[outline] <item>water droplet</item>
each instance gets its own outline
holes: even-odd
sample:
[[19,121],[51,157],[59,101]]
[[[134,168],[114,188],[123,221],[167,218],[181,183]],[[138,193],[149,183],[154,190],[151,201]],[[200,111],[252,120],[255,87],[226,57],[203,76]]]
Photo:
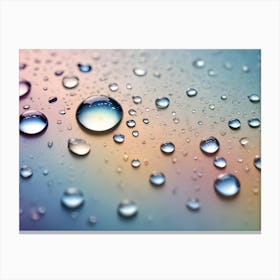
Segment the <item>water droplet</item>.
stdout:
[[68,147],[69,151],[70,151],[76,155],[82,156],[86,155],[90,152],[91,148],[91,147],[84,139],[74,138],[69,138],[68,141]]
[[131,109],[128,110],[129,115],[133,116],[136,115],[137,112],[135,111],[137,110]]
[[257,169],[261,170],[261,157],[257,156],[254,160],[254,165]]
[[178,117],[174,117],[176,118],[173,118],[173,122],[176,124],[180,123],[180,119]]
[[222,95],[221,98],[221,100],[227,100],[227,96],[226,95]]
[[133,159],[131,162],[132,167],[137,168],[141,165],[141,163],[139,159]]
[[197,58],[199,59],[194,60],[192,64],[195,68],[201,68],[205,67],[205,63],[204,60],[201,59],[201,58]]
[[249,142],[249,141],[247,137],[244,137],[239,140],[239,141],[242,146],[244,146],[248,144]]
[[197,124],[199,125],[203,125],[203,122],[202,121],[198,121]]
[[88,220],[89,224],[94,225],[97,223],[97,219],[96,216],[92,215],[88,218]]
[[192,97],[196,96],[198,92],[196,89],[192,88],[188,88],[186,92],[187,96]]
[[85,198],[84,199],[84,194],[79,189],[72,187],[64,191],[64,193],[61,199],[61,203],[66,207],[72,209],[80,207],[84,202]]
[[125,152],[123,155],[123,160],[126,161],[127,161],[129,157]]
[[126,123],[129,128],[131,128],[135,127],[136,123],[134,120],[131,119],[126,122]]
[[149,124],[149,119],[148,118],[144,118],[143,121],[144,124]]
[[170,154],[174,152],[175,150],[175,145],[171,142],[167,141],[169,142],[165,142],[161,144],[160,149],[163,153],[168,154]]
[[109,86],[109,88],[112,92],[116,92],[119,88],[118,84],[116,83],[113,83],[109,84],[108,88]]
[[46,176],[47,176],[49,172],[48,169],[44,169],[43,171],[43,175]]
[[127,89],[132,89],[132,85],[129,83],[127,83],[126,86]]
[[259,127],[261,123],[259,119],[257,118],[253,118],[248,120],[248,125],[253,128],[258,128]]
[[140,104],[142,101],[142,97],[140,96],[132,96],[132,101],[133,99],[134,104]]
[[230,121],[229,119],[228,125],[230,128],[236,130],[234,129],[239,129],[241,126],[241,122],[237,119],[231,119]]
[[154,72],[153,75],[154,77],[159,78],[161,77],[161,73],[157,72]]
[[31,83],[29,81],[23,80],[19,82],[19,96],[22,97],[28,94],[31,90]]
[[24,110],[28,110],[30,107],[30,105],[24,105],[23,108]]
[[219,168],[221,168],[221,169],[226,167],[227,165],[227,160],[226,162],[225,158],[221,157],[215,157],[213,161],[214,165]]
[[186,206],[189,210],[194,211],[198,211],[200,208],[200,203],[199,199],[188,199]]
[[168,107],[170,103],[170,100],[166,97],[161,97],[163,98],[158,98],[155,100],[155,104],[158,109],[164,109]]
[[79,64],[81,63],[77,64],[78,67],[80,71],[86,73],[91,71],[92,69],[91,65],[87,64]]
[[19,66],[19,70],[22,70],[26,68],[27,64],[23,63],[20,63]]
[[135,202],[127,199],[121,201],[119,205],[118,206],[117,211],[120,216],[124,218],[130,218],[134,217],[137,213],[138,212],[138,208]]
[[22,178],[26,179],[32,176],[33,174],[33,172],[31,168],[25,165],[23,165],[20,169],[20,174]]
[[146,69],[137,67],[138,68],[134,68],[133,70],[133,73],[137,76],[141,77],[146,75],[147,74],[147,70]]
[[225,62],[224,64],[224,68],[228,70],[231,70],[232,68],[232,64],[229,62]]
[[212,69],[209,69],[208,72],[208,76],[212,77],[215,76],[216,76],[216,72]]
[[42,206],[39,206],[37,209],[39,214],[41,215],[45,215],[47,210],[46,207]]
[[215,105],[214,104],[210,104],[209,107],[210,110],[214,110],[215,109]]
[[214,182],[214,187],[217,192],[221,195],[225,197],[231,197],[235,195],[239,192],[240,188],[240,183],[239,181],[234,175],[230,174],[220,174]]
[[69,77],[71,76],[65,76],[62,81],[63,86],[67,89],[72,89],[77,87],[79,83],[79,78],[75,76]]
[[248,66],[247,65],[243,65],[242,67],[242,71],[246,73],[248,73],[250,70]]
[[76,117],[79,123],[84,127],[92,131],[97,132],[103,132],[111,129],[116,127],[120,122],[123,115],[123,111],[121,105],[117,101],[112,98],[102,95],[100,96],[92,96],[85,99],[79,106],[76,113]]
[[138,137],[139,135],[139,131],[138,130],[134,130],[133,129],[132,134],[134,137]]
[[160,186],[164,184],[165,182],[165,175],[161,172],[153,172],[150,176],[150,183],[155,186]]
[[60,115],[65,115],[66,113],[65,109],[61,109],[59,112]]
[[59,125],[62,124],[62,120],[57,120],[57,124]]
[[21,132],[27,134],[31,135],[40,133],[41,132],[46,129],[48,125],[48,121],[46,116],[42,113],[38,111],[26,111],[20,115],[19,127]]
[[50,149],[53,145],[53,141],[50,140],[50,142],[49,140],[47,144]]
[[52,98],[51,96],[48,100],[49,103],[55,103],[57,101],[57,97],[52,96]]
[[113,136],[113,140],[117,143],[123,143],[125,139],[125,136],[122,134],[114,134]]
[[57,70],[57,72],[56,70],[54,74],[57,76],[61,76],[64,72],[63,70]]
[[256,94],[252,93],[254,94],[250,94],[248,97],[249,100],[253,103],[258,103],[260,101],[260,97]]
[[204,153],[208,154],[212,154],[216,153],[219,149],[220,148],[220,144],[218,140],[214,137],[210,136],[210,137],[203,139],[200,143],[200,148]]

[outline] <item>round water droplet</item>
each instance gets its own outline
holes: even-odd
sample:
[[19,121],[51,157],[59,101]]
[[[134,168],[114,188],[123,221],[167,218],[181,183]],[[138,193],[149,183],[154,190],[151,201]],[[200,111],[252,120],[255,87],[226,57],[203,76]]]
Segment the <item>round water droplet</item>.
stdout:
[[259,119],[257,118],[253,118],[248,120],[248,125],[253,128],[258,128],[259,127],[261,123]]
[[19,66],[19,70],[22,70],[26,68],[27,64],[23,63],[20,63]]
[[200,203],[199,199],[189,199],[187,202],[186,206],[189,210],[194,211],[198,211],[200,208]]
[[210,104],[209,107],[210,110],[214,110],[215,109],[215,105],[214,104]]
[[254,160],[254,165],[257,169],[261,170],[261,157],[257,156]]
[[148,118],[144,118],[143,121],[144,124],[149,124],[149,119]]
[[116,83],[113,83],[109,84],[108,88],[109,86],[109,88],[112,92],[116,92],[119,88],[118,84]]
[[205,67],[205,63],[204,60],[201,59],[201,58],[197,58],[199,59],[194,60],[192,64],[195,68],[201,68]]
[[85,140],[77,138],[71,138],[69,139],[68,140],[68,148],[73,154],[81,156],[87,155],[90,152],[91,148],[91,147]]
[[49,140],[47,144],[50,149],[53,145],[53,141],[50,140],[50,142]]
[[31,168],[25,165],[23,165],[20,169],[20,174],[22,178],[26,179],[32,176],[33,174],[33,172]]
[[163,153],[168,154],[170,154],[174,152],[175,150],[175,145],[171,142],[167,141],[169,142],[165,142],[161,144],[160,149]]
[[88,222],[92,225],[95,225],[97,223],[97,219],[96,216],[93,215],[88,218]]
[[134,137],[138,137],[139,135],[139,131],[138,130],[134,130],[133,129],[132,134]]
[[48,100],[49,103],[55,103],[57,101],[57,97],[52,96],[52,98],[51,96]]
[[237,119],[231,119],[230,121],[229,119],[228,125],[230,128],[236,130],[234,129],[239,129],[241,126],[241,122]]
[[24,105],[23,108],[24,110],[28,110],[30,107],[30,105]]
[[97,132],[102,132],[107,131],[114,128],[119,124],[121,120],[123,115],[123,111],[121,105],[117,101],[112,98],[102,95],[100,96],[92,96],[85,99],[79,106],[76,113],[76,117],[79,123],[84,127],[92,131]]
[[128,111],[129,115],[133,116],[137,114],[136,110],[132,109],[129,109]]
[[61,76],[64,72],[63,70],[57,70],[57,72],[56,70],[54,74],[57,76]]
[[221,98],[221,100],[227,100],[227,96],[226,95],[222,95]]
[[114,134],[113,136],[113,140],[117,143],[123,143],[125,139],[125,136],[122,134]]
[[27,134],[32,135],[37,134],[43,131],[47,128],[48,124],[48,121],[46,116],[42,113],[38,111],[26,111],[20,115],[19,126],[21,132]]
[[39,214],[41,215],[45,215],[47,210],[46,207],[42,206],[39,206],[37,209]]
[[164,184],[165,182],[165,175],[161,172],[153,172],[150,176],[150,183],[155,186],[160,186]]
[[230,174],[220,174],[214,182],[214,187],[218,194],[219,194],[225,197],[231,197],[237,194],[240,190],[240,183],[239,181],[234,175]]
[[219,149],[220,148],[220,144],[218,140],[214,137],[210,136],[210,137],[203,139],[200,143],[200,148],[204,153],[208,154],[212,154],[216,153]]
[[155,104],[158,109],[164,109],[168,107],[170,103],[170,100],[166,97],[161,97],[163,98],[158,98],[155,100]]
[[129,128],[131,128],[135,127],[136,123],[134,120],[131,119],[126,122],[126,123]]
[[47,176],[49,172],[48,169],[44,169],[43,171],[43,175]]
[[87,64],[79,64],[81,63],[77,64],[78,67],[80,71],[86,73],[91,71],[92,69],[91,65]]
[[133,73],[137,76],[141,77],[146,75],[147,74],[147,70],[143,68],[142,68],[137,67],[133,69]]
[[64,191],[64,193],[61,199],[61,203],[66,207],[72,209],[80,207],[84,202],[85,198],[84,199],[84,194],[79,189],[71,187]]
[[203,122],[202,121],[198,121],[197,124],[199,125],[203,125]]
[[71,76],[65,76],[62,81],[63,86],[67,89],[72,89],[77,87],[79,83],[79,78],[75,76],[69,77]]
[[242,71],[246,73],[248,73],[250,70],[248,66],[247,65],[243,65],[242,67]]
[[65,109],[61,109],[59,112],[60,115],[65,115],[66,113]]
[[134,202],[130,200],[124,199],[126,200],[121,201],[119,205],[118,206],[117,211],[120,216],[124,218],[130,218],[134,217],[137,213],[138,212],[138,208],[135,202]]
[[249,141],[247,137],[244,137],[239,140],[239,141],[242,146],[244,146],[248,144],[249,142]]
[[131,162],[132,167],[137,168],[141,165],[141,163],[139,159],[133,159]]
[[216,74],[215,70],[211,69],[209,69],[208,72],[208,76],[212,77],[216,76]]
[[140,104],[142,101],[142,97],[140,96],[132,96],[132,101],[133,99],[134,104]]
[[253,103],[258,103],[260,101],[260,97],[256,94],[252,93],[254,94],[250,94],[248,97],[249,100]]
[[196,89],[192,88],[188,88],[186,92],[187,96],[192,97],[196,96],[198,92]]
[[29,81],[23,80],[19,82],[19,96],[22,97],[28,94],[31,90],[31,83]]
[[127,83],[126,86],[127,89],[132,89],[132,85],[129,83]]
[[225,158],[221,157],[215,157],[213,161],[213,162],[216,167],[221,168],[221,169],[226,167],[227,166],[227,162],[226,162]]

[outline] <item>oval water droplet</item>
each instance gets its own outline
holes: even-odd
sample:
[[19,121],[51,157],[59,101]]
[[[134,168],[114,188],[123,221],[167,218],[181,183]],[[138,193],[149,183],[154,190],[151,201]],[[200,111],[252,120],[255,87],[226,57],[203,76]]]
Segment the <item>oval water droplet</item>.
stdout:
[[220,148],[220,144],[218,140],[214,137],[210,136],[210,137],[203,139],[200,143],[200,148],[204,153],[208,154],[212,154],[216,153],[219,149]]
[[143,68],[137,67],[133,69],[133,73],[137,76],[141,77],[146,75],[147,74],[147,70]]
[[124,218],[131,218],[135,216],[138,212],[138,208],[135,202],[127,199],[122,200],[118,206],[117,211],[120,216]]
[[215,109],[215,105],[214,104],[210,104],[209,107],[210,110],[214,110]]
[[19,82],[19,96],[22,97],[28,94],[31,90],[31,83],[29,81],[23,80]]
[[144,124],[149,124],[149,119],[148,118],[144,118],[143,121]]
[[254,165],[257,169],[261,170],[261,157],[257,156],[254,160]]
[[129,83],[127,83],[126,86],[127,89],[132,89],[132,85]]
[[57,76],[61,76],[64,72],[63,70],[57,70],[57,72],[56,70],[54,74]]
[[135,127],[136,123],[134,120],[131,119],[126,122],[126,123],[129,128],[131,128]]
[[208,76],[213,77],[217,75],[215,71],[216,70],[210,69],[208,71]]
[[253,128],[258,128],[260,126],[261,122],[258,118],[253,118],[248,120],[248,125]]
[[154,172],[150,175],[150,179],[149,179],[151,184],[155,186],[160,186],[164,184],[166,179],[165,180],[165,175],[161,172]]
[[224,197],[231,197],[236,195],[240,190],[240,183],[238,179],[234,175],[230,174],[220,174],[214,182],[214,187],[218,194],[219,194]]
[[132,96],[133,103],[136,104],[140,104],[142,101],[142,97],[140,96]]
[[46,176],[47,176],[49,172],[48,169],[44,169],[43,171],[43,175]]
[[257,94],[253,93],[254,94],[250,94],[248,97],[249,100],[253,103],[258,103],[260,100],[260,98]]
[[163,98],[158,98],[155,100],[155,104],[158,109],[164,109],[168,107],[170,103],[170,100],[166,97],[161,97]]
[[102,132],[110,130],[116,127],[120,122],[122,120],[123,112],[121,105],[117,101],[112,98],[102,95],[100,96],[91,96],[85,99],[79,106],[76,113],[76,117],[79,123],[84,127],[94,132]]
[[221,169],[226,167],[227,166],[227,162],[224,157],[215,157],[213,161],[214,165],[219,168],[221,168]]
[[22,70],[26,68],[27,64],[23,63],[20,63],[19,66],[19,70]]
[[200,69],[200,68],[204,68],[205,67],[205,63],[203,59],[199,58],[195,60],[194,60],[192,64],[194,67]]
[[61,201],[62,205],[66,207],[66,208],[73,209],[80,207],[84,202],[85,200],[83,192],[76,188],[72,187],[64,191],[64,193],[61,199]]
[[46,207],[44,206],[39,206],[37,209],[39,214],[41,215],[45,215],[47,211]]
[[55,103],[57,101],[57,97],[52,96],[52,98],[51,96],[48,100],[49,103]]
[[122,134],[114,134],[113,136],[113,140],[117,143],[123,143],[125,139],[125,136]]
[[242,67],[242,71],[246,73],[250,72],[250,70],[248,66],[247,65],[243,65]]
[[200,203],[199,199],[188,199],[188,202],[187,200],[186,206],[189,210],[194,211],[198,211],[200,208]]
[[134,116],[137,114],[136,110],[132,109],[129,109],[128,112],[129,115]]
[[118,91],[119,87],[117,83],[110,83],[112,84],[108,84],[110,85],[108,86],[110,90],[110,91],[114,92]]
[[38,134],[46,129],[48,125],[48,121],[46,116],[42,113],[38,111],[26,111],[20,115],[19,126],[21,132],[30,135]]
[[227,100],[227,96],[226,95],[222,95],[221,98],[221,100]]
[[249,142],[249,141],[247,137],[244,137],[239,140],[239,141],[242,146],[244,146],[248,144]]
[[87,64],[83,64],[79,63],[77,65],[80,71],[86,73],[91,71],[92,69],[91,65]]
[[133,129],[132,134],[134,137],[138,137],[139,135],[139,131],[138,130],[134,130]]
[[65,76],[62,81],[63,86],[67,89],[72,89],[77,87],[79,83],[79,78],[75,76],[69,77],[71,76]]
[[87,155],[90,151],[91,150],[91,146],[83,139],[75,138],[69,138],[68,141],[68,147],[69,151],[76,155],[81,156]]
[[198,92],[196,89],[192,88],[188,88],[186,92],[187,96],[192,97],[196,96]]
[[141,165],[141,163],[139,159],[133,159],[131,162],[132,167],[137,168]]
[[31,168],[25,165],[23,165],[20,169],[20,173],[21,177],[25,179],[30,178],[33,174],[33,172]]
[[169,142],[165,142],[161,144],[160,149],[163,153],[168,154],[170,154],[174,152],[175,150],[175,145],[171,142],[167,141]]
[[228,125],[230,128],[236,130],[234,129],[239,129],[241,127],[241,123],[240,120],[236,119],[231,119],[230,121],[229,119]]

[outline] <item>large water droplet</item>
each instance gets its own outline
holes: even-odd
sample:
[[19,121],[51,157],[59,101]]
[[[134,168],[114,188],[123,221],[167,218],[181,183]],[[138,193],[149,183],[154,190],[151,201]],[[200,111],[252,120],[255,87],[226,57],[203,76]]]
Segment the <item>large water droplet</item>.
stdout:
[[170,103],[170,100],[166,97],[161,97],[163,98],[158,98],[155,100],[155,104],[158,109],[164,109],[168,107]]
[[113,136],[113,140],[117,143],[123,143],[125,139],[125,136],[122,134],[114,134]]
[[25,165],[23,165],[20,169],[20,174],[22,178],[26,179],[32,176],[33,174],[33,172],[31,168]]
[[161,144],[160,149],[163,153],[168,154],[170,154],[174,152],[175,150],[175,145],[171,142],[167,141],[169,142],[165,142]]
[[133,69],[133,73],[137,76],[140,76],[141,77],[146,75],[147,74],[147,70],[143,68],[141,68],[137,67]]
[[192,97],[196,96],[198,92],[196,89],[192,88],[188,88],[186,92],[187,96]]
[[76,113],[76,117],[79,123],[84,127],[92,131],[97,132],[103,132],[111,129],[116,127],[120,122],[123,115],[123,111],[121,105],[117,101],[112,98],[102,95],[100,96],[92,96],[85,99],[79,106]]
[[135,127],[136,123],[134,120],[131,119],[126,122],[127,126],[131,128]]
[[119,87],[117,83],[110,83],[112,84],[108,84],[110,85],[108,86],[111,91],[114,92],[118,91]]
[[120,216],[124,218],[130,218],[134,217],[137,213],[138,212],[138,208],[135,202],[127,199],[121,201],[119,205],[118,206],[117,211]]
[[79,82],[79,78],[75,76],[69,77],[71,76],[65,76],[62,81],[63,86],[68,89],[72,89],[78,86]]
[[239,141],[242,146],[244,146],[248,144],[249,142],[249,141],[247,137],[244,137],[239,140]]
[[261,157],[257,156],[254,160],[254,165],[257,169],[261,170]]
[[31,90],[31,83],[29,81],[23,80],[19,82],[19,96],[22,97],[28,94]]
[[199,59],[194,60],[192,64],[195,68],[201,68],[205,67],[205,63],[204,60],[201,59],[201,58],[197,58]]
[[66,207],[72,209],[80,207],[84,202],[85,198],[84,199],[84,194],[79,189],[72,187],[64,191],[64,193],[61,199],[61,203]]
[[235,176],[231,174],[220,174],[214,182],[214,187],[218,194],[219,194],[225,197],[231,197],[235,195],[239,192],[240,188],[240,183],[238,179]]
[[77,64],[78,67],[81,72],[85,72],[86,73],[91,71],[92,69],[91,65],[87,64],[79,64],[81,63]]
[[131,162],[132,167],[136,168],[140,166],[141,164],[140,160],[138,159],[133,159]]
[[258,128],[259,127],[261,123],[259,119],[257,118],[253,118],[248,120],[248,125],[253,128]]
[[71,138],[69,139],[68,140],[68,147],[69,151],[70,151],[75,154],[81,156],[86,155],[90,152],[91,148],[91,146],[83,139],[75,138]]
[[27,134],[31,135],[40,133],[41,132],[46,129],[48,125],[48,121],[46,116],[42,113],[38,111],[26,111],[20,115],[19,126],[21,132]]
[[241,122],[237,119],[231,119],[230,121],[229,119],[228,126],[232,129],[239,129],[241,126]]
[[155,186],[160,186],[164,184],[165,182],[165,175],[161,172],[153,172],[150,176],[150,183],[154,185]]
[[200,203],[199,199],[189,199],[187,202],[186,206],[189,210],[194,211],[198,211],[200,208]]
[[210,136],[210,137],[203,139],[200,143],[200,148],[204,153],[208,154],[212,154],[216,153],[219,149],[220,148],[220,144],[218,140],[214,137]]
[[213,162],[216,167],[221,168],[221,169],[226,167],[227,166],[227,162],[226,162],[225,158],[221,157],[215,157],[213,161]]
[[134,104],[140,104],[142,101],[142,97],[140,96],[132,96],[132,101],[133,99]]
[[258,103],[260,101],[260,97],[256,94],[252,93],[254,94],[251,94],[248,96],[249,100],[253,103]]

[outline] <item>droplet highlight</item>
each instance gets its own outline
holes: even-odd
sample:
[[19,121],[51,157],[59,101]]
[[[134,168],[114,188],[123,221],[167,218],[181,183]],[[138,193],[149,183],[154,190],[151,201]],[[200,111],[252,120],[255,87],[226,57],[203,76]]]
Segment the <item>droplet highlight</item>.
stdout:
[[135,202],[127,199],[122,200],[118,206],[117,211],[120,216],[124,218],[131,218],[135,216],[138,212],[138,208]]
[[125,139],[125,135],[121,134],[114,134],[113,136],[113,140],[117,143],[123,143]]
[[33,172],[31,168],[26,165],[23,165],[20,169],[20,176],[25,179],[30,178],[33,174]]
[[63,86],[67,89],[72,89],[77,87],[79,83],[79,78],[75,76],[69,77],[71,76],[65,76],[62,81]]
[[257,118],[253,118],[248,120],[248,125],[253,128],[257,128],[261,125],[261,121]]
[[188,199],[188,202],[187,200],[186,206],[189,210],[194,211],[198,211],[200,208],[200,203],[199,199]]
[[240,128],[241,126],[241,122],[237,119],[231,119],[230,121],[229,119],[228,125],[231,129],[235,130]]
[[19,82],[19,96],[22,97],[23,97],[30,93],[31,89],[31,83],[29,81],[23,80]]
[[141,163],[139,159],[133,159],[131,162],[131,166],[135,168],[136,168],[140,167]]
[[257,169],[261,170],[261,157],[257,156],[254,160],[254,165]]
[[135,75],[141,77],[145,76],[147,74],[147,70],[143,68],[142,68],[137,67],[133,69],[134,76]]
[[87,64],[83,64],[79,63],[77,65],[80,71],[86,73],[90,72],[92,69],[91,65]]
[[192,88],[188,88],[186,92],[187,96],[192,97],[196,96],[198,92],[196,89]]
[[218,168],[222,169],[226,167],[227,166],[227,162],[224,157],[215,157],[213,161],[214,166],[216,166]]
[[254,94],[250,94],[248,97],[249,100],[253,103],[258,103],[260,100],[260,98],[257,94],[253,93]]
[[108,86],[110,90],[110,91],[114,92],[118,91],[119,87],[117,83],[110,83],[112,84],[108,84],[110,85]]

